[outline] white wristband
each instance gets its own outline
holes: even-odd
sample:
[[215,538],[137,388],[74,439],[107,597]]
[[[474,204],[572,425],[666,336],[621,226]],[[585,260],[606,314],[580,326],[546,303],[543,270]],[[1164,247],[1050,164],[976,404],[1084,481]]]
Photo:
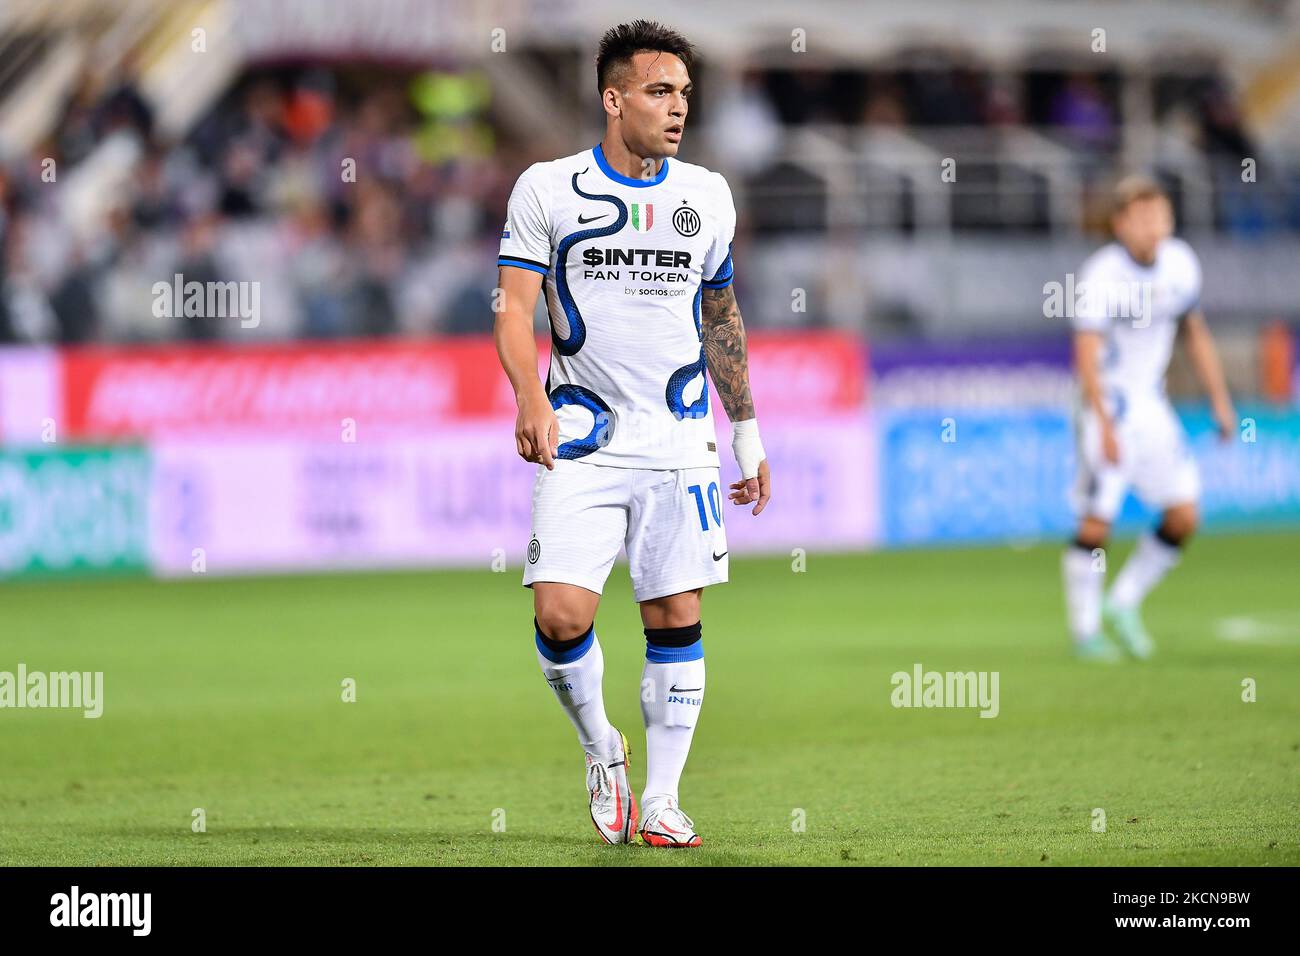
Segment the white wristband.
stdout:
[[734,455],[741,472],[742,479],[748,480],[757,476],[759,465],[766,457],[760,437],[756,418],[732,423],[732,446]]

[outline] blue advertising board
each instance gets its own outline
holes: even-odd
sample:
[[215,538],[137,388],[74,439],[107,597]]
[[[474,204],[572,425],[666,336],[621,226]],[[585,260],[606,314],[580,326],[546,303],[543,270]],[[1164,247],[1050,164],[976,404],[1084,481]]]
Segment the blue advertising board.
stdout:
[[[883,410],[878,416],[882,544],[889,546],[1067,537],[1075,523],[1069,495],[1075,478],[1075,445],[1069,410],[948,409]],[[1220,441],[1208,410],[1196,405],[1178,409],[1201,471],[1203,524],[1207,531],[1300,525],[1300,409],[1263,406],[1239,408],[1244,427],[1229,442]],[[1130,495],[1116,526],[1120,532],[1137,530],[1154,520],[1154,515]]]

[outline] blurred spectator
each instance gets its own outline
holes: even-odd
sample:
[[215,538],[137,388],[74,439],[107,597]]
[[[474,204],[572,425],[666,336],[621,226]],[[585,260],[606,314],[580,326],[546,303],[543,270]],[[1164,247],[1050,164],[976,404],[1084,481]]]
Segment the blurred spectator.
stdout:
[[1093,148],[1106,148],[1113,144],[1116,130],[1115,117],[1094,75],[1086,73],[1078,73],[1071,76],[1052,100],[1049,121],[1078,146]]
[[900,91],[896,83],[889,82],[873,89],[870,93],[863,111],[862,122],[868,126],[879,126],[901,128],[907,125],[908,119],[907,111]]
[[719,96],[711,103],[705,130],[711,151],[716,155],[727,157],[729,169],[742,176],[754,175],[768,165],[775,157],[781,145],[782,130],[775,108],[763,89],[761,78],[757,73],[750,72],[728,82],[718,77],[723,87]]
[[909,114],[914,122],[923,125],[950,126],[976,126],[982,121],[984,112],[984,96],[980,79],[970,70],[942,68],[912,71],[908,76],[909,98],[912,105]]

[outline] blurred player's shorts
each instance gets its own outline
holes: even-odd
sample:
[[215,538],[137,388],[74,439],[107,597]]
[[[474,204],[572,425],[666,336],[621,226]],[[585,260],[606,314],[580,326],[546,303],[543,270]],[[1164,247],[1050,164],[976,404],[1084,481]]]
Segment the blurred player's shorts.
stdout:
[[1113,522],[1121,509],[1128,491],[1132,489],[1145,506],[1158,510],[1198,501],[1201,487],[1198,467],[1189,450],[1185,432],[1171,405],[1161,397],[1128,402],[1115,425],[1120,459],[1118,465],[1107,462],[1103,453],[1100,424],[1093,410],[1081,410],[1075,415],[1076,445],[1078,454],[1077,477],[1072,499],[1077,514]]

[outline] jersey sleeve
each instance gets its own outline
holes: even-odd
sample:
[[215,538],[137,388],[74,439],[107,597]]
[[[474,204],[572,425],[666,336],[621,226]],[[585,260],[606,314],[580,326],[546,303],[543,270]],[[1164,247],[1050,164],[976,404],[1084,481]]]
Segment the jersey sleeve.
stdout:
[[1081,267],[1075,293],[1075,300],[1072,304],[1072,327],[1077,332],[1106,332],[1110,324],[1109,304],[1113,298],[1109,293],[1109,279],[1099,257],[1093,257]]
[[734,273],[731,251],[736,223],[736,215],[731,191],[724,177],[716,173],[719,186],[717,227],[712,244],[705,256],[703,267],[703,287],[707,289],[722,289],[732,284]]
[[509,199],[499,252],[498,265],[527,269],[544,275],[550,270],[551,254],[551,242],[549,224],[549,191],[542,164],[534,164],[519,177]]

